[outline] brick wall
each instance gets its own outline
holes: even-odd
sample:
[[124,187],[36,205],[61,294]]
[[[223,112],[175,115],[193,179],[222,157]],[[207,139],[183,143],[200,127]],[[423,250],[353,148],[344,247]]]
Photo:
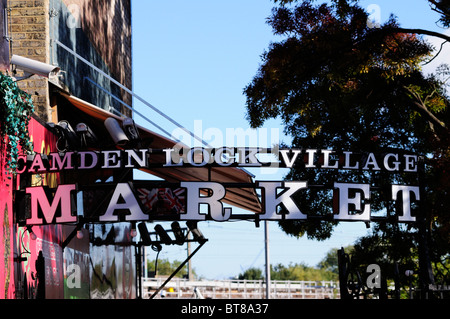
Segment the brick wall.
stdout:
[[[9,0],[10,16],[10,26],[12,42],[10,55],[16,54],[43,62],[49,63],[49,22],[48,18],[49,0]],[[31,78],[18,82],[20,88],[31,95],[35,106],[36,112],[44,121],[48,121],[50,117],[48,86],[48,81],[38,76],[32,76]],[[18,72],[17,76],[22,75]]]
[[[91,84],[85,82],[86,77],[101,85],[107,90],[131,106],[132,102],[131,96],[124,91],[110,83],[53,43],[51,45],[51,39],[57,40],[67,46],[99,68],[130,89],[132,85],[131,62],[131,9],[130,0],[11,0],[7,3],[10,10],[10,26],[12,42],[10,56],[15,54],[59,66],[63,72],[61,79],[62,83],[72,94],[96,105],[106,108],[112,104],[117,110],[121,106],[109,96]],[[37,114],[45,121],[51,121],[53,110],[50,106],[49,87],[47,79],[33,75],[30,79],[19,81],[19,86],[25,91],[32,95]],[[75,6],[79,21],[75,28],[69,26],[67,22],[70,11]],[[122,113],[126,113],[123,109],[119,109]]]

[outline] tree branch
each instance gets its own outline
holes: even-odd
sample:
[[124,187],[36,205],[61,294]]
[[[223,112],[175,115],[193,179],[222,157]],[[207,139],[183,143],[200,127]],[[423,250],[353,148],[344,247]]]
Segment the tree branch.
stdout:
[[430,111],[429,110],[418,94],[409,88],[408,87],[404,87],[408,92],[414,96],[417,100],[413,100],[413,104],[416,108],[417,111],[422,115],[426,116],[426,119],[427,117],[429,123],[432,124],[432,127],[436,126],[444,130],[448,133],[448,129],[445,124],[445,123],[441,121]]
[[450,36],[441,33],[423,29],[419,29],[401,28],[398,27],[394,28],[387,28],[382,30],[389,33],[410,33],[427,35],[431,36],[438,37],[445,40],[450,42]]
[[436,7],[430,9],[440,14],[448,17],[450,16],[449,12],[446,12],[449,10],[445,10],[444,7],[446,5],[442,5],[436,1],[432,0],[428,0],[431,4],[435,6]]
[[[430,124],[435,125],[444,130],[448,135],[449,131],[444,122],[440,121],[426,106],[418,96],[413,91],[406,87],[405,89],[420,101],[413,101],[413,104],[416,108],[419,113],[427,117]],[[438,37],[445,40],[450,42],[450,36],[437,32],[421,29],[399,28],[391,28],[383,29],[382,32],[393,33],[403,33],[420,34]]]

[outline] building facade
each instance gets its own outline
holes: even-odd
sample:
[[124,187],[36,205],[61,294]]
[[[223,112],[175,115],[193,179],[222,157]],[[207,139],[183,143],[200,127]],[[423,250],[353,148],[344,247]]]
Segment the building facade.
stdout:
[[[131,96],[115,85],[86,63],[82,59],[90,63],[131,90],[132,83],[131,66],[131,2],[124,0],[113,1],[107,0],[96,1],[80,0],[9,0],[7,7],[8,16],[9,56],[15,54],[58,66],[62,71],[53,82],[65,88],[72,94],[88,102],[106,109],[113,107],[120,110],[121,108],[114,96],[131,106]],[[55,118],[54,101],[50,101],[48,81],[39,77],[33,77],[24,81],[20,85],[24,90],[32,93],[37,113],[43,120],[48,121]]]
[[[191,191],[180,182],[193,182],[195,188],[203,182],[234,183],[238,185],[252,185],[252,175],[237,166],[166,165],[167,151],[179,147],[177,142],[135,124],[133,120],[132,105],[131,0],[0,0],[3,33],[0,52],[0,71],[9,79],[32,98],[34,110],[22,140],[30,137],[34,154],[20,155],[15,172],[8,171],[10,158],[6,144],[12,138],[3,131],[4,125],[0,122],[2,137],[0,153],[0,257],[0,298],[114,298],[129,299],[142,297],[142,246],[155,244],[146,228],[145,224],[157,221],[187,221],[180,234],[185,240],[190,230],[200,247],[207,241],[199,234],[195,221],[180,218],[187,216],[187,194],[193,194],[194,201],[203,201],[204,187]],[[254,187],[240,187],[229,191],[218,192],[225,203],[257,213],[261,212],[262,205]],[[133,168],[157,177],[163,181],[133,181]],[[26,72],[26,64],[31,64],[50,72]],[[190,213],[202,217],[198,205],[191,205]],[[15,110],[12,121],[27,113]],[[11,107],[1,103],[0,114]],[[173,244],[155,239],[157,244]],[[137,229],[144,235],[137,238]]]
[[[9,62],[14,55],[32,59],[59,67],[60,72],[48,78],[36,75],[16,82],[21,89],[31,95],[35,109],[28,128],[33,144],[34,152],[44,154],[61,151],[57,135],[50,123],[55,124],[64,121],[75,127],[79,121],[90,123],[90,117],[75,107],[66,97],[74,98],[116,114],[130,115],[132,75],[131,48],[131,0],[1,0],[1,27],[0,72],[19,79],[24,73]],[[63,182],[91,182],[96,179],[112,177],[113,173],[104,171],[101,176],[73,173],[48,173],[13,176],[6,171],[5,150],[2,146],[0,190],[0,243],[0,270],[0,298],[15,299],[53,298],[136,298],[135,250],[130,233],[131,223],[120,223],[96,225],[64,225],[52,224],[40,226],[25,227],[18,217],[23,213],[19,198],[21,185],[44,186],[51,189]]]

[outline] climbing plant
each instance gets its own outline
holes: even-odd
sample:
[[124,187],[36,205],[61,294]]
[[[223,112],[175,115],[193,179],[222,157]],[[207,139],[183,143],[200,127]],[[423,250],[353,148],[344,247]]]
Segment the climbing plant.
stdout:
[[20,152],[28,154],[33,152],[33,145],[31,141],[28,129],[28,124],[34,110],[34,106],[30,95],[20,89],[12,78],[0,72],[0,124],[1,148],[2,152],[6,149],[6,170],[11,173],[15,173],[17,168],[17,163]]

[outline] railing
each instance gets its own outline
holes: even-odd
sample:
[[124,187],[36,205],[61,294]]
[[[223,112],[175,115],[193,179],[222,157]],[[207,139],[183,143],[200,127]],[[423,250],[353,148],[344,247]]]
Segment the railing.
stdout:
[[[164,298],[187,299],[197,298],[228,299],[264,299],[266,295],[266,286],[264,280],[247,280],[189,281],[185,279],[177,278],[172,278],[155,298]],[[270,299],[332,299],[339,298],[339,288],[337,282],[329,281],[280,281],[272,280],[270,287]],[[142,283],[143,291],[143,298],[149,298],[164,282],[166,278],[144,278]]]

